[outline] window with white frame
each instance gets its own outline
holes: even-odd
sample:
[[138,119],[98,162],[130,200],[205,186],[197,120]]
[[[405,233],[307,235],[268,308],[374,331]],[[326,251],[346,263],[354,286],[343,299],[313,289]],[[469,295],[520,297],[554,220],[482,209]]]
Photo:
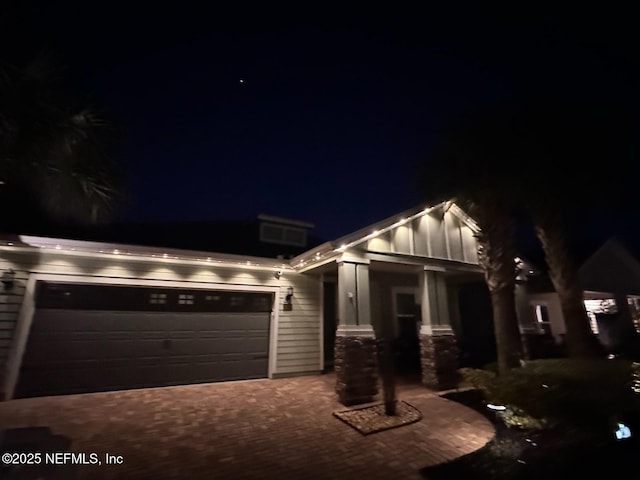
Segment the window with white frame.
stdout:
[[533,305],[535,320],[536,318],[536,324],[538,328],[538,332],[541,334],[551,334],[551,324],[547,305],[543,304],[535,304]]
[[590,299],[584,300],[585,309],[589,318],[591,328],[594,334],[599,334],[599,330],[597,322],[597,314],[606,314],[617,313],[618,309],[614,298],[604,298],[602,299]]

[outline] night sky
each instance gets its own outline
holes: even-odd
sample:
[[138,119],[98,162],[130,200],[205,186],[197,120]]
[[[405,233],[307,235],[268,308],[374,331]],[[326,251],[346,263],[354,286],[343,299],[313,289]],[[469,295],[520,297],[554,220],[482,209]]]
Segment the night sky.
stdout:
[[66,77],[89,102],[101,107],[118,132],[118,155],[128,179],[128,200],[121,210],[120,221],[252,219],[260,212],[315,222],[317,235],[332,239],[420,203],[425,194],[417,189],[415,178],[420,162],[429,162],[429,154],[446,122],[470,109],[519,96],[548,95],[602,102],[636,113],[639,97],[638,41],[632,12],[614,9],[598,10],[536,6],[536,10],[507,11],[487,6],[428,7],[423,11],[332,9],[323,3],[307,4],[304,10],[259,9],[242,2],[235,11],[186,1],[172,3],[103,1],[36,2],[27,0],[9,2],[0,7],[2,54],[14,62],[45,46],[55,52],[66,67]]

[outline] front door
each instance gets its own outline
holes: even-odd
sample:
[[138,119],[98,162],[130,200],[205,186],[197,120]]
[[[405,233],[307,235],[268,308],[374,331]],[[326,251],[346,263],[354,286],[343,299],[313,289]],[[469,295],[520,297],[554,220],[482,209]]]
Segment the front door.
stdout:
[[420,306],[416,303],[417,295],[417,289],[412,287],[397,287],[392,290],[394,318],[396,327],[396,340],[395,344],[396,356],[396,365],[399,372],[406,373],[416,372],[420,370],[419,331],[420,325]]

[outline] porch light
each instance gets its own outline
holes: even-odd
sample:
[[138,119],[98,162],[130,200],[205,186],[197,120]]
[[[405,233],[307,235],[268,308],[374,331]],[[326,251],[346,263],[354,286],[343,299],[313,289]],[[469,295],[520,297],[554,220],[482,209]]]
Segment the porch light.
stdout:
[[2,274],[1,281],[4,287],[4,290],[9,290],[13,288],[14,284],[15,277],[15,273],[13,269],[9,269],[2,272]]
[[292,286],[290,286],[287,288],[287,292],[286,297],[285,299],[287,304],[291,304],[292,302],[292,298],[294,295],[294,290]]
[[497,411],[502,411],[506,410],[506,406],[502,405],[498,405],[490,403],[488,403],[487,406],[489,409]]

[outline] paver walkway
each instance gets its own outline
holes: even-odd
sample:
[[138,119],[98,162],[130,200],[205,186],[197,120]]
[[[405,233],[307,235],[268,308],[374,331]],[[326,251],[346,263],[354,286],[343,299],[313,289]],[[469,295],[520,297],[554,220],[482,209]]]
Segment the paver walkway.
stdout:
[[333,391],[335,376],[323,375],[287,379],[234,382],[15,400],[0,404],[0,429],[47,425],[53,434],[71,439],[70,452],[122,455],[123,465],[76,466],[73,478],[98,480],[107,479],[297,479],[419,479],[421,468],[469,453],[483,446],[495,434],[492,425],[475,411],[419,388],[400,390],[399,398],[417,407],[424,414],[421,422],[364,436],[333,416],[332,412],[343,407],[337,403]]

